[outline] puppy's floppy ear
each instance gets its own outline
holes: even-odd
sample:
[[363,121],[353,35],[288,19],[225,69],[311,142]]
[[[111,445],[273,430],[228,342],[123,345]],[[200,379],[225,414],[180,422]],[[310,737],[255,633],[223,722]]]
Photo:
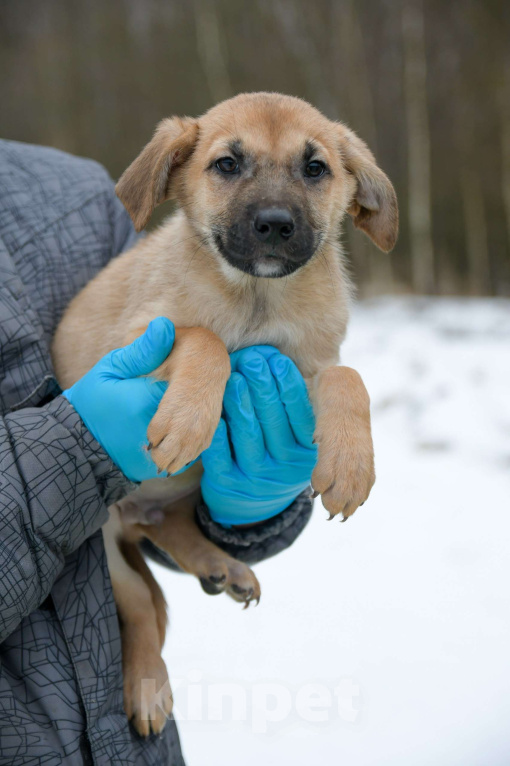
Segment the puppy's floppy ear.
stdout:
[[354,132],[341,125],[341,150],[345,167],[354,177],[356,181],[356,188],[348,212],[352,217],[355,226],[363,230],[382,251],[387,252],[394,247],[398,234],[398,205],[394,188],[386,175],[377,165],[374,157],[364,142]]
[[123,174],[116,185],[116,193],[130,214],[137,231],[141,230],[146,226],[155,207],[162,202],[169,198],[170,177],[172,170],[184,162],[192,152],[198,136],[198,121],[187,117],[181,118],[175,117],[163,120],[159,123],[152,139]]

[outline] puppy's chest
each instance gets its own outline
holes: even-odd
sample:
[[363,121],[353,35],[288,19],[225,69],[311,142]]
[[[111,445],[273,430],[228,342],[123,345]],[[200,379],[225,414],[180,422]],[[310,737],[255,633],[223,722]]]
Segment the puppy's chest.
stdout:
[[252,345],[263,344],[273,345],[277,347],[284,353],[289,354],[291,347],[295,346],[301,336],[300,328],[293,324],[272,318],[242,324],[237,326],[229,324],[218,333],[228,348],[229,352]]
[[280,305],[251,301],[245,305],[215,318],[214,325],[210,327],[224,342],[229,352],[252,345],[272,345],[294,360],[304,375],[312,375],[326,363],[330,363],[336,358],[343,333],[343,329],[336,317],[313,311],[310,307],[288,306],[283,301]]
[[291,318],[284,321],[285,307],[261,298],[240,302],[235,313],[240,318],[235,327],[226,327],[227,335],[232,336],[225,342],[228,348],[232,343],[237,348],[258,343],[273,343],[276,339],[281,343],[285,343],[290,333],[294,332],[299,328],[294,328],[294,322]]

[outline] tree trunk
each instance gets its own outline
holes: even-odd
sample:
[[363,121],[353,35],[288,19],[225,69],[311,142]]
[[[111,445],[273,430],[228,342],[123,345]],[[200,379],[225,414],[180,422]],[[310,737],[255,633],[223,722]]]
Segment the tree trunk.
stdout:
[[423,9],[422,0],[403,0],[402,13],[402,25],[404,48],[404,71],[405,103],[407,115],[408,180],[409,188],[409,224],[411,248],[413,287],[417,293],[433,293],[435,286],[434,262],[431,217],[430,160],[430,143],[428,119],[426,80],[426,64]]
[[[341,5],[336,6],[336,22],[334,26],[338,28],[340,41],[348,72],[347,85],[350,110],[351,125],[367,143],[375,155],[377,155],[377,131],[374,102],[368,70],[363,29],[354,0],[347,0]],[[367,295],[392,292],[395,288],[391,255],[381,253],[373,244],[357,233],[354,237],[350,236],[351,248],[362,269],[360,282],[364,283],[362,294]]]
[[503,72],[503,82],[500,92],[500,119],[501,153],[502,158],[501,169],[502,196],[505,215],[507,234],[507,248],[510,248],[510,57],[507,55]]
[[221,26],[218,19],[217,8],[213,0],[193,0],[193,5],[197,42],[197,51],[201,61],[203,71],[213,102],[219,102],[233,95],[233,91],[228,70],[228,56],[226,52],[226,45],[221,32]]

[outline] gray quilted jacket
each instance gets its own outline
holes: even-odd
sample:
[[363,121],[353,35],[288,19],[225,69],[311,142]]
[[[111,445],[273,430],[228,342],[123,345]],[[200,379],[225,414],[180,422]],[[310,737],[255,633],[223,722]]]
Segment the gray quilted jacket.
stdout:
[[[0,764],[31,766],[137,764],[183,766],[175,721],[168,721],[162,736],[141,740],[130,727],[123,711],[119,628],[105,558],[101,528],[107,518],[107,506],[131,486],[87,430],[67,400],[60,396],[50,362],[49,342],[66,304],[110,259],[135,241],[129,218],[115,196],[111,180],[99,165],[49,149],[9,142],[0,143]],[[241,559],[251,563],[274,554],[291,544],[307,522],[312,506],[306,492],[287,511],[253,530],[232,531],[214,524],[203,506],[196,515],[206,535]]]

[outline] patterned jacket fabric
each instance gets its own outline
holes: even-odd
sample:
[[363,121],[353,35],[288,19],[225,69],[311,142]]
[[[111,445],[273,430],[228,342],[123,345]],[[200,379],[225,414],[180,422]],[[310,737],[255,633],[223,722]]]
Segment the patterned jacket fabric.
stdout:
[[[129,217],[115,195],[112,183],[102,166],[49,149],[0,140],[0,750],[0,765],[17,766],[135,765],[184,766],[174,720],[168,722],[161,736],[141,740],[130,726],[123,711],[120,633],[105,557],[101,528],[107,518],[107,506],[133,488],[84,426],[74,409],[59,393],[49,354],[50,339],[69,300],[113,257],[133,244],[136,238]],[[205,534],[232,554],[251,562],[271,556],[291,544],[307,522],[311,512],[310,494],[304,493],[288,510],[254,530],[227,530],[213,523],[204,505],[197,509],[197,519]]]

